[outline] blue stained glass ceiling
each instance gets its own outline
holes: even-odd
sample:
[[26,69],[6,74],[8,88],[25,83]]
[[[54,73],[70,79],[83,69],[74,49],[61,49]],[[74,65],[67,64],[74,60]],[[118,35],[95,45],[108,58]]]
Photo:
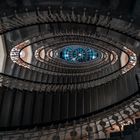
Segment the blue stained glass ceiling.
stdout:
[[96,50],[92,48],[80,45],[68,45],[66,46],[61,49],[59,54],[61,55],[59,57],[64,60],[70,63],[82,63],[90,61],[95,59],[99,56],[99,52]]

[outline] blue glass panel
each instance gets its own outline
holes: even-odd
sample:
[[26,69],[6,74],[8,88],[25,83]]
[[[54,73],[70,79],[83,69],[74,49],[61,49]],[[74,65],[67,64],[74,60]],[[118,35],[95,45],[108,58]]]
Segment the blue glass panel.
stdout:
[[60,58],[67,61],[67,62],[74,63],[80,63],[90,61],[96,59],[98,57],[98,53],[95,49],[87,47],[80,45],[69,45],[67,46],[66,46],[60,50]]

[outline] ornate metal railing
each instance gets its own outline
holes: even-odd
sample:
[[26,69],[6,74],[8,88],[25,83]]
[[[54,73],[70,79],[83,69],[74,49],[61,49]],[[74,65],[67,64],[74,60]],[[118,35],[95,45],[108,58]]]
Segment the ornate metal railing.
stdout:
[[[55,138],[57,139],[61,139],[65,140],[70,139],[95,139],[108,138],[110,137],[110,133],[115,132],[121,132],[123,131],[123,126],[128,125],[135,124],[135,120],[136,118],[140,118],[140,95],[139,93],[130,99],[110,109],[105,110],[102,112],[98,114],[94,114],[86,118],[78,120],[79,121],[75,120],[71,122],[66,122],[62,124],[60,123],[57,125],[52,125],[48,127],[37,128],[9,131],[3,131],[0,132],[0,136],[1,140],[8,139],[8,140],[17,139],[29,139],[50,140]],[[121,133],[120,137],[124,137],[122,132]]]

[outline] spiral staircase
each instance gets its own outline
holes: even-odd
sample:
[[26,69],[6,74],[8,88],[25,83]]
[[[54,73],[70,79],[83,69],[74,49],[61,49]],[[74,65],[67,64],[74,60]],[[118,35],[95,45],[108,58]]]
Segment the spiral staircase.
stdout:
[[0,3],[0,96],[0,140],[139,140],[140,132],[140,65],[139,61],[140,55],[140,0],[70,0],[7,0]]

